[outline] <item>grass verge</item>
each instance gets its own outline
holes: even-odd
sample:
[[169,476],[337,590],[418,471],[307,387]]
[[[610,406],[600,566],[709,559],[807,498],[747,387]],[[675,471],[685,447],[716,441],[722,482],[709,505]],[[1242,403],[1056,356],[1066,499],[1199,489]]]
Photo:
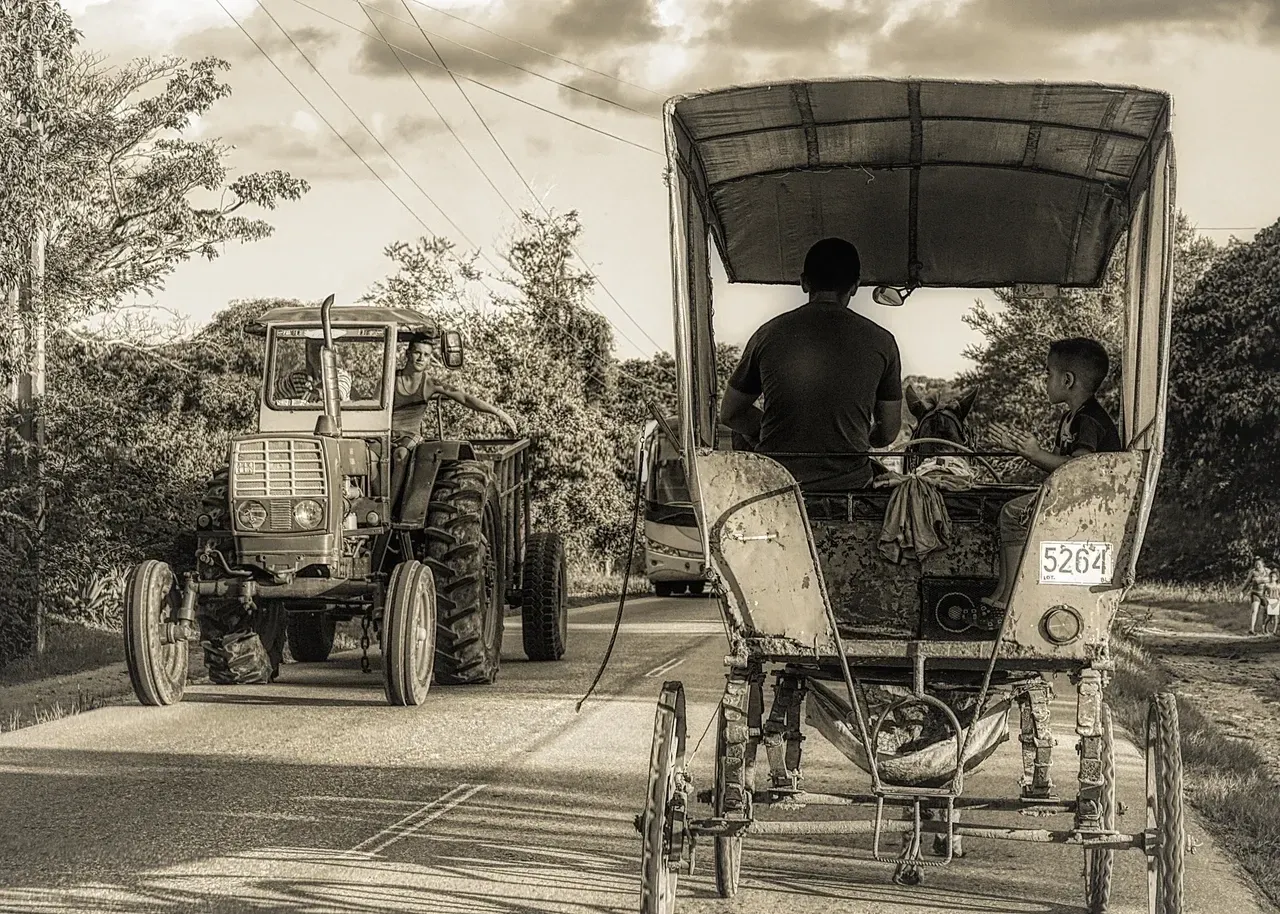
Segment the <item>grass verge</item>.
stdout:
[[[1266,761],[1252,745],[1229,737],[1193,705],[1179,697],[1178,707],[1186,797],[1217,841],[1233,854],[1273,904],[1280,905],[1280,784],[1268,775]],[[1156,691],[1175,691],[1170,673],[1131,635],[1116,630],[1111,641],[1117,669],[1107,694],[1116,721],[1131,733],[1141,748],[1144,737],[1149,699]],[[1219,602],[1216,595],[1202,602]]]
[[124,661],[124,645],[121,633],[102,630],[74,623],[51,624],[47,632],[45,653],[38,657],[33,655],[13,661],[0,667],[0,688],[19,685],[57,676],[80,672]]

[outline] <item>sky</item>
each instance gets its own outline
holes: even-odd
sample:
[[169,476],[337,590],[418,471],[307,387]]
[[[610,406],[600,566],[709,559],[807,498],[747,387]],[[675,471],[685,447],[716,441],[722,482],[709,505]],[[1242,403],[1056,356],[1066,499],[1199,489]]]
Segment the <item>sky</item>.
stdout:
[[[228,247],[218,259],[180,265],[155,300],[202,323],[233,299],[269,296],[354,300],[391,270],[382,250],[391,242],[439,233],[497,263],[497,248],[516,226],[512,209],[536,207],[531,191],[553,212],[578,211],[585,231],[577,248],[601,283],[592,302],[614,325],[619,357],[672,349],[668,218],[660,114],[662,99],[682,92],[772,79],[845,76],[1071,80],[1137,84],[1173,94],[1179,207],[1214,239],[1247,238],[1280,217],[1280,183],[1273,178],[1279,132],[1267,88],[1280,85],[1280,0],[588,0],[61,0],[83,33],[82,45],[116,63],[141,55],[218,56],[229,62],[232,91],[187,133],[228,143],[232,175],[278,168],[309,180],[311,192],[267,215],[276,232],[266,241]],[[950,377],[967,365],[963,350],[980,339],[961,319],[981,292],[925,289],[900,309],[880,308],[861,290],[853,306],[896,333],[906,373]],[[716,264],[717,338],[741,344],[761,322],[802,302],[799,288],[729,285]],[[456,86],[414,23],[415,19],[460,81]]]

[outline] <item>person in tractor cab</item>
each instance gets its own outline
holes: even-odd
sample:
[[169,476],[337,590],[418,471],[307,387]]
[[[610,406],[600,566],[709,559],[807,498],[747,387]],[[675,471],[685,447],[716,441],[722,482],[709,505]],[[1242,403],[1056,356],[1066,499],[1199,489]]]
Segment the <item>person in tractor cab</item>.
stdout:
[[[860,281],[860,258],[854,245],[842,238],[825,238],[808,250],[799,282],[810,301],[767,322],[752,335],[726,388],[720,419],[757,452],[775,457],[806,491],[837,491],[865,488],[874,477],[873,465],[865,454],[873,447],[888,447],[900,432],[902,391],[900,357],[895,338],[888,330],[849,309],[848,304]],[[763,393],[764,411],[753,405]],[[819,454],[815,456],[786,456],[795,453]]]
[[[305,402],[319,402],[324,398],[321,377],[321,352],[323,348],[323,341],[318,339],[307,339],[305,345],[305,368],[282,375],[277,382],[275,390],[276,400],[295,400]],[[341,402],[350,399],[352,380],[351,373],[339,365],[337,373],[339,397]]]
[[[1046,362],[1046,395],[1052,405],[1064,404],[1069,408],[1060,421],[1053,451],[1046,451],[1033,436],[993,422],[992,429],[1002,448],[1015,452],[1032,465],[1046,472],[1052,472],[1072,459],[1093,453],[1122,451],[1123,447],[1115,422],[1096,398],[1096,393],[1108,375],[1110,364],[1105,348],[1095,340],[1084,338],[1057,340],[1050,345]],[[1002,612],[1008,607],[1014,576],[1025,545],[1039,492],[1032,492],[1009,501],[1002,508],[1000,519],[1000,559],[999,582],[994,593],[981,601],[984,606]]]

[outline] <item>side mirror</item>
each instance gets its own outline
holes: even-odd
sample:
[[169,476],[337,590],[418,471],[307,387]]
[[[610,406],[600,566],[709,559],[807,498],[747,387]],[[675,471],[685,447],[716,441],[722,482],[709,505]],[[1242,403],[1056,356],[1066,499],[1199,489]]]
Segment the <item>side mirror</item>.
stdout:
[[880,305],[888,307],[899,307],[903,306],[906,296],[903,291],[889,286],[877,286],[873,291],[872,297],[874,302]]
[[457,331],[444,331],[442,343],[444,362],[449,369],[457,369],[462,367],[464,363],[464,351],[461,333]]

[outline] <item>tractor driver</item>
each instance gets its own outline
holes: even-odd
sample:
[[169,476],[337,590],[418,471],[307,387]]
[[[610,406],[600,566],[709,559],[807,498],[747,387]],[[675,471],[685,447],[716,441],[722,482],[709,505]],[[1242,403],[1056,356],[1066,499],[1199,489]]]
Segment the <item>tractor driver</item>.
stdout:
[[[298,400],[306,402],[319,402],[323,396],[321,364],[321,353],[324,343],[321,339],[306,339],[305,344],[305,368],[283,375],[276,384],[275,397],[281,400]],[[337,381],[340,401],[349,400],[352,383],[352,374],[339,364],[337,372]]]
[[[888,330],[847,308],[860,280],[860,260],[856,247],[842,238],[825,238],[808,250],[799,282],[810,301],[765,323],[750,338],[725,392],[719,421],[747,439],[752,450],[772,456],[788,469],[804,491],[838,491],[863,488],[873,479],[873,465],[865,454],[873,447],[888,447],[901,429],[901,365],[896,340]],[[763,393],[764,411],[753,405]],[[785,456],[798,453],[815,454],[819,456]]]

